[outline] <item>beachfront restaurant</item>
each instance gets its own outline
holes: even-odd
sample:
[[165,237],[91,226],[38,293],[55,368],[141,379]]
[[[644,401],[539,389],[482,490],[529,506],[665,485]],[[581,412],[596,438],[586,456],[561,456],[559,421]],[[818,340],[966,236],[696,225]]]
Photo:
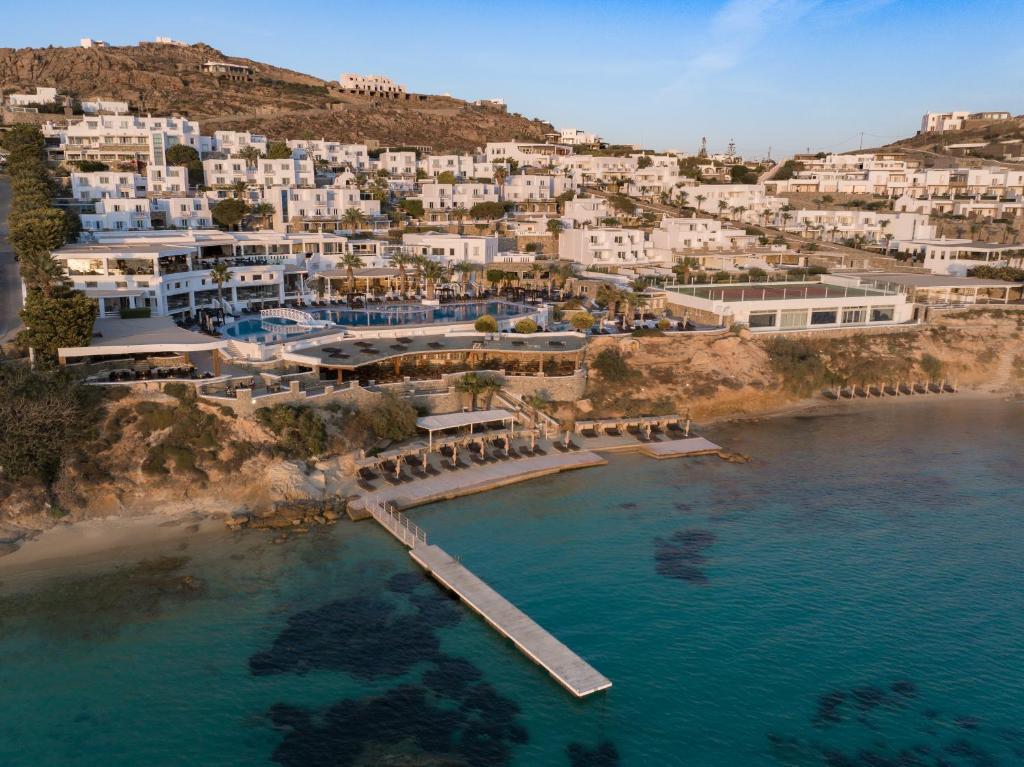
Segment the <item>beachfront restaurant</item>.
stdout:
[[485,433],[488,427],[493,428],[499,427],[508,430],[510,438],[514,437],[515,414],[505,409],[490,409],[478,411],[449,413],[425,416],[417,419],[417,427],[428,433],[428,451],[432,451],[435,438],[442,439],[457,436],[471,436],[478,431]]
[[282,353],[282,360],[317,373],[321,380],[387,383],[414,380],[440,379],[444,374],[478,370],[503,370],[508,374],[565,376],[573,374],[582,367],[586,338],[578,333],[493,334],[466,333],[462,334],[430,334],[402,336],[345,338],[332,340],[313,339],[291,343]]
[[873,326],[898,324],[913,321],[913,307],[906,294],[893,288],[850,284],[846,281],[833,280],[832,275],[824,275],[820,281],[774,283],[754,282],[713,285],[671,286],[665,288],[665,306],[670,316],[699,324],[727,327],[740,323],[755,331],[796,330],[810,328],[838,328],[850,326]]

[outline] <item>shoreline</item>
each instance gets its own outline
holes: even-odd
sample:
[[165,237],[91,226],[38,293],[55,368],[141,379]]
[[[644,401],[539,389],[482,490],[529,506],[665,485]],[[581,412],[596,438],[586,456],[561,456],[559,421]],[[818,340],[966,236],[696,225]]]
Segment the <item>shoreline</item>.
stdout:
[[[225,530],[223,516],[190,510],[176,514],[160,513],[127,517],[110,516],[57,525],[25,538],[16,549],[0,556],[0,576],[29,574],[63,564],[81,566],[104,563],[125,552],[134,552],[133,557],[143,558],[148,547],[158,548],[196,536]],[[756,413],[715,417],[700,423],[702,434],[723,427],[796,416],[827,417],[876,411],[880,407],[906,404],[912,401],[935,404],[941,402],[1022,402],[1009,393],[970,389],[952,395],[925,395],[833,401],[810,397],[781,407]],[[538,471],[496,482],[483,481],[468,486],[464,491],[443,493],[408,505],[419,506],[506,487],[563,471],[557,468]],[[658,459],[642,451],[643,444],[590,448],[597,453],[634,453]]]

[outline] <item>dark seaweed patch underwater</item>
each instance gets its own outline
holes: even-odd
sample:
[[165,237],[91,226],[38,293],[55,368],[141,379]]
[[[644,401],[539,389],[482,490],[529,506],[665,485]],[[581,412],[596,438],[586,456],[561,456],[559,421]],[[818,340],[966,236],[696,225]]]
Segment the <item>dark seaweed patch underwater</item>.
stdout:
[[715,535],[710,531],[690,528],[677,531],[666,537],[657,536],[654,541],[654,556],[656,564],[656,571],[659,575],[702,585],[706,584],[710,581],[702,568],[709,561],[703,552],[715,542]]
[[278,764],[307,767],[371,764],[500,766],[508,763],[514,745],[527,742],[527,731],[518,723],[519,707],[484,681],[482,671],[467,660],[442,654],[435,629],[451,626],[462,618],[454,601],[421,576],[402,573],[389,579],[389,591],[405,598],[400,604],[384,598],[358,597],[339,600],[291,616],[269,650],[250,657],[250,671],[257,676],[285,673],[301,674],[313,669],[345,672],[362,679],[379,679],[404,675],[420,664],[426,665],[418,685],[405,683],[374,697],[340,700],[318,711],[278,703],[267,713],[272,724],[286,733],[272,755]]

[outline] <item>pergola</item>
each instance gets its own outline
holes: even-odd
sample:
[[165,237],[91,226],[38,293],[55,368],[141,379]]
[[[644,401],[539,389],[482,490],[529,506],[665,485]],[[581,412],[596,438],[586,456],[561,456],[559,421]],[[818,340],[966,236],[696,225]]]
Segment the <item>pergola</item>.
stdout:
[[426,416],[417,419],[417,427],[428,432],[428,450],[432,450],[434,432],[468,427],[469,433],[473,434],[473,427],[477,425],[500,422],[507,423],[510,429],[510,439],[514,432],[514,421],[515,415],[510,411],[502,409],[490,409],[480,411],[460,412]]

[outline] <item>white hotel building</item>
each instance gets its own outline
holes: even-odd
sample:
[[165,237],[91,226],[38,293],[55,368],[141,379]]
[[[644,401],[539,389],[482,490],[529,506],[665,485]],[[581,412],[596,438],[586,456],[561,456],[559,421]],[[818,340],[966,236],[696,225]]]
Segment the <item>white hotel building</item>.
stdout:
[[194,315],[197,309],[216,305],[217,287],[210,278],[210,269],[218,260],[228,264],[233,278],[222,289],[231,311],[242,311],[302,298],[309,301],[313,296],[306,283],[319,271],[337,268],[338,261],[345,252],[357,252],[379,262],[380,241],[354,240],[333,233],[223,232],[215,230],[195,230],[191,231],[101,232],[94,234],[92,242],[65,246],[53,252],[54,258],[62,265],[74,288],[99,301],[100,317],[116,317],[122,309],[148,307],[154,316]]
[[140,117],[127,115],[87,117],[64,128],[59,128],[50,123],[44,126],[44,134],[59,137],[66,162],[90,160],[112,163],[121,162],[142,162],[161,166],[166,165],[165,152],[172,146],[181,144],[193,147],[201,156],[213,150],[213,138],[200,135],[198,123],[179,117]]
[[428,216],[432,212],[446,212],[456,208],[463,208],[468,210],[478,203],[499,201],[500,197],[499,187],[495,184],[477,183],[458,183],[454,184],[422,183],[421,188],[421,199],[423,203],[424,211]]
[[493,263],[498,257],[500,239],[495,236],[482,236],[462,235],[437,232],[428,232],[420,234],[408,233],[403,235],[403,249],[407,252],[427,257],[444,265],[450,266],[462,262],[467,262],[480,265]]
[[651,244],[647,239],[644,230],[619,227],[604,227],[598,228],[582,227],[584,228],[563,230],[559,236],[559,258],[577,263],[588,269],[596,267],[622,267],[657,264],[658,260],[651,252]]
[[372,168],[367,146],[363,144],[347,144],[322,140],[288,140],[285,144],[294,151],[298,150],[311,159],[326,163],[333,168],[349,167],[353,170],[365,172]]

